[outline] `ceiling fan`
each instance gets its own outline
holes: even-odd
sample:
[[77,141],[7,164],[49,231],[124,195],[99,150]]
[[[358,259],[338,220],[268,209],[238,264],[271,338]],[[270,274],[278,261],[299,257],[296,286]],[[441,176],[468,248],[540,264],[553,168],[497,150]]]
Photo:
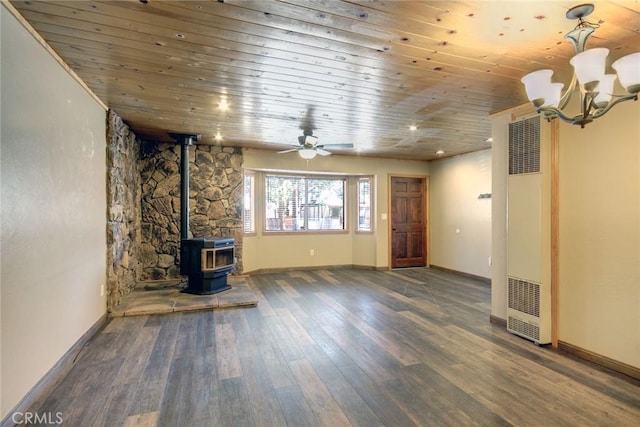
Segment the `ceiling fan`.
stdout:
[[[304,159],[308,160],[313,158],[318,154],[322,156],[327,156],[332,153],[324,149],[326,145],[318,145],[318,138],[312,135],[312,131],[304,131],[303,135],[298,137],[298,145],[292,145],[294,148],[278,152],[280,154],[298,151],[299,155]],[[330,146],[339,146],[345,148],[352,148],[353,144],[333,144]]]
[[322,156],[327,156],[332,154],[324,148],[353,148],[353,144],[348,143],[342,144],[328,144],[318,145],[318,138],[313,135],[313,129],[316,128],[313,121],[313,115],[315,108],[311,105],[307,110],[300,126],[304,134],[298,137],[298,145],[292,144],[290,145],[294,148],[278,152],[280,154],[297,151],[302,158],[308,160],[315,158],[318,154]]

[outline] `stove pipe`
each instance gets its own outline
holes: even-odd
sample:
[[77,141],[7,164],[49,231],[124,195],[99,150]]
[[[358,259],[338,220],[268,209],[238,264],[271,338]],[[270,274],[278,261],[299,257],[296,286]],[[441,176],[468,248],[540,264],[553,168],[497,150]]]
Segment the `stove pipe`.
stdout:
[[181,166],[180,171],[181,175],[180,198],[180,217],[181,239],[189,239],[189,148],[193,143],[193,141],[198,141],[201,135],[171,133],[170,136],[178,141],[181,145]]

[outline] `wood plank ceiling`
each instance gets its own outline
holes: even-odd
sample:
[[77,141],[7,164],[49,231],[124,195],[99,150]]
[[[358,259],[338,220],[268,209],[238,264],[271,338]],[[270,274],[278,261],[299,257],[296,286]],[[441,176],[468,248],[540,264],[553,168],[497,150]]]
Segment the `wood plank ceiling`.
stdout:
[[[179,1],[137,0],[103,1],[11,1],[11,3],[105,104],[118,113],[142,139],[170,141],[168,132],[201,133],[203,143],[281,150],[296,142],[304,127],[311,127],[321,144],[354,143],[354,150],[334,150],[334,153],[407,159],[434,159],[438,149],[448,156],[490,148],[490,114],[528,102],[519,78],[531,71],[543,68],[555,69],[554,81],[569,83],[571,70],[568,62],[574,51],[563,36],[576,25],[564,16],[576,1],[435,1],[239,0]],[[640,48],[640,2],[634,0],[597,1],[595,11],[587,20],[601,25],[587,47],[608,47],[611,51],[608,63]]]

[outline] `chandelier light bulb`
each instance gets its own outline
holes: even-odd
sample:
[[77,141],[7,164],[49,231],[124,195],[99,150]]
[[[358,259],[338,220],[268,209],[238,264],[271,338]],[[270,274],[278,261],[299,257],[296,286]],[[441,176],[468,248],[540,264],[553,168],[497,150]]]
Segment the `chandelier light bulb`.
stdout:
[[587,86],[592,85],[599,81],[599,78],[603,76],[605,72],[605,63],[609,50],[605,48],[593,48],[577,54],[570,60],[570,64],[574,67],[576,75],[580,84],[583,86]]
[[621,85],[630,93],[636,93],[640,92],[640,52],[636,52],[625,56],[619,59],[612,64],[612,66],[616,71]]
[[549,86],[551,85],[551,78],[553,74],[553,70],[547,69],[535,71],[524,76],[520,81],[525,85],[525,89],[529,100],[532,102],[539,99],[544,99],[549,90]]
[[561,83],[551,83],[552,70],[545,69],[533,72],[524,76],[521,80],[525,85],[525,89],[528,97],[531,102],[538,106],[548,106],[557,107],[560,101],[562,89],[565,85]]
[[595,97],[594,102],[599,108],[603,108],[608,104],[612,97],[615,80],[617,76],[614,74],[603,75],[599,80],[599,84],[597,88],[598,95]]
[[545,96],[544,106],[558,107],[559,103],[561,99],[562,91],[564,84],[562,83],[553,83],[548,86],[548,91]]

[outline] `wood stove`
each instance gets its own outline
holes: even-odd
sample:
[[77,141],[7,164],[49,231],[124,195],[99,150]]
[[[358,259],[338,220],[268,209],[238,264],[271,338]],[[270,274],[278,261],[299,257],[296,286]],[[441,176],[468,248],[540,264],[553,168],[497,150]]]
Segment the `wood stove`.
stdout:
[[175,139],[181,144],[180,193],[180,216],[181,228],[180,269],[181,275],[188,275],[188,285],[182,292],[201,295],[217,293],[232,288],[227,283],[227,276],[233,272],[235,261],[235,242],[233,238],[221,238],[205,237],[189,238],[189,147],[196,141],[200,139],[200,135],[170,133],[170,136]]
[[181,240],[181,275],[188,275],[188,285],[182,292],[201,295],[217,293],[231,288],[227,283],[227,276],[233,272],[235,260],[235,239],[218,239],[210,237],[201,237]]

